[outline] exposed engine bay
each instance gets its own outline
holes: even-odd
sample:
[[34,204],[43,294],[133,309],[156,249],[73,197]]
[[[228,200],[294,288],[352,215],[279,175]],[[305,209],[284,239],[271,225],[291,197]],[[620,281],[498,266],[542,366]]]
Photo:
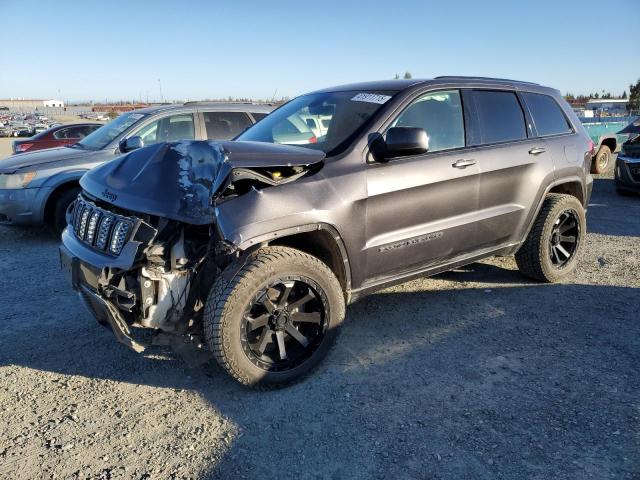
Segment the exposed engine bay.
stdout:
[[[63,235],[62,251],[79,243],[75,250],[85,253],[73,268],[74,285],[80,292],[84,302],[101,323],[111,326],[119,340],[140,352],[145,346],[131,337],[130,327],[143,327],[167,334],[185,336],[198,345],[202,345],[202,314],[208,292],[217,275],[244,252],[225,240],[218,229],[217,206],[247,193],[291,182],[317,169],[324,154],[312,152],[308,164],[293,164],[286,159],[287,147],[261,146],[266,156],[279,154],[279,162],[272,166],[248,157],[249,151],[242,151],[243,146],[233,145],[233,150],[241,152],[233,162],[233,153],[222,143],[193,141],[156,145],[135,151],[89,172],[82,180],[83,193],[78,197],[68,218],[70,226]],[[154,195],[143,194],[150,191],[159,192]],[[300,155],[296,148],[298,163]]]

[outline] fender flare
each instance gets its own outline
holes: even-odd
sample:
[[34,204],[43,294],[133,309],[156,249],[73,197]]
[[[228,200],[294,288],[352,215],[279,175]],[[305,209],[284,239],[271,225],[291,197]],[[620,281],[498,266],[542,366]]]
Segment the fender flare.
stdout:
[[306,224],[272,231],[265,233],[244,240],[235,247],[241,251],[250,251],[259,247],[264,244],[277,239],[301,233],[306,233],[316,231],[324,231],[331,235],[340,253],[343,264],[345,276],[346,290],[351,291],[351,268],[348,253],[341,235],[335,227],[327,223],[319,222],[318,223]]
[[[520,240],[515,250],[517,250],[527,238],[537,218],[547,196],[553,188],[559,185],[570,183],[580,183],[583,193],[584,202],[587,202],[587,193],[585,190],[583,179],[577,175],[575,176],[570,176],[557,179],[550,183],[546,188],[540,199],[525,231],[524,235]],[[584,204],[583,207],[587,207]]]

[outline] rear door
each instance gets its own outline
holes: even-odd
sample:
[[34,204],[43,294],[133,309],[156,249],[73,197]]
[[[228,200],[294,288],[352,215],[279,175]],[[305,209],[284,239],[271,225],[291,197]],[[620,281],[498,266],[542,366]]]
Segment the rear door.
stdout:
[[424,154],[396,158],[384,163],[367,164],[366,251],[368,282],[373,283],[386,277],[439,264],[474,250],[476,241],[475,213],[478,207],[479,169],[466,148],[465,127],[462,99],[459,89],[427,92],[418,96],[393,120],[390,126],[420,127],[426,130],[430,141],[429,151]]
[[583,159],[584,149],[579,146],[585,142],[574,129],[558,103],[552,96],[538,93],[524,92],[521,95],[531,115],[537,135],[541,138],[547,151],[553,159],[556,171],[556,177],[563,177],[575,174],[575,169],[580,166]]
[[542,140],[535,138],[535,133],[532,123],[519,95],[514,90],[500,90],[479,89],[471,91],[469,96],[473,99],[472,106],[473,156],[477,161],[481,172],[480,179],[478,222],[478,250],[489,250],[496,247],[519,242],[532,209],[537,208],[537,197],[541,186],[553,178],[553,161]]

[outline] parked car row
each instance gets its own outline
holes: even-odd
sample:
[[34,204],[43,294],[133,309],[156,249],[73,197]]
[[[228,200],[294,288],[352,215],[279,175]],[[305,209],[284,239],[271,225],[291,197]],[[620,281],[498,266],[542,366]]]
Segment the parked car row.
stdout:
[[107,121],[109,120],[109,116],[104,112],[84,112],[79,114],[79,117],[83,119],[97,121]]
[[42,114],[36,112],[31,114],[6,113],[0,114],[0,136],[7,137],[29,137],[42,132],[57,124],[52,120]]

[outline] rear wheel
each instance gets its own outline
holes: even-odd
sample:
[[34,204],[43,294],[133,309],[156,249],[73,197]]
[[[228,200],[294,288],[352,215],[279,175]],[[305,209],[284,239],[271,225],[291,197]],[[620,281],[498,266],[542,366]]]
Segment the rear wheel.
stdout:
[[555,282],[570,274],[576,269],[578,255],[586,233],[586,220],[584,210],[580,202],[574,196],[558,194],[549,194],[546,199],[526,240],[515,255],[516,261],[520,271],[528,277],[545,282]]
[[67,211],[80,192],[80,188],[73,188],[62,193],[55,201],[53,209],[53,214],[51,220],[51,227],[55,230],[56,235],[60,235],[66,226],[67,225],[66,216]]
[[208,298],[204,316],[205,338],[219,364],[238,381],[246,385],[268,387],[281,386],[299,379],[313,369],[327,354],[336,337],[344,317],[345,307],[343,294],[339,282],[328,266],[313,256],[291,248],[281,247],[265,247],[252,254],[240,268],[231,266],[215,281]]
[[606,173],[609,168],[611,164],[612,153],[610,148],[605,145],[601,145],[598,151],[593,159],[591,167],[591,173],[598,174],[602,174]]

